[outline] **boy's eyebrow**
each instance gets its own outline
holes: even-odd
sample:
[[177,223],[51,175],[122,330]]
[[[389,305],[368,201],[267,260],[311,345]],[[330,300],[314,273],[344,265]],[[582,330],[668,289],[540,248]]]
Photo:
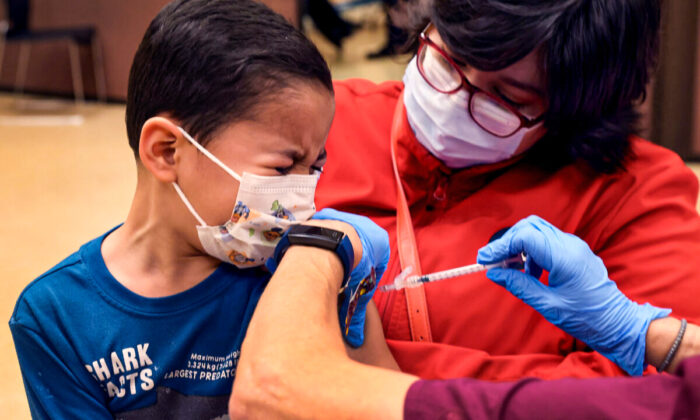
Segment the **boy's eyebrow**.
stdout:
[[303,159],[305,155],[302,150],[296,149],[287,149],[280,152],[280,153],[287,156],[292,160],[294,161],[298,161]]
[[[304,152],[298,149],[287,149],[279,153],[288,156],[291,160],[296,161],[303,161],[306,156]],[[327,152],[324,146],[315,161],[319,161],[325,159],[327,156]]]

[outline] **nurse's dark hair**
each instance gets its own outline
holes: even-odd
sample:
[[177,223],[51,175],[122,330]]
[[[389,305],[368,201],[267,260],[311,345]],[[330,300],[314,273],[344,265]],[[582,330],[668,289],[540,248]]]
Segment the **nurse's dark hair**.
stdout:
[[272,102],[284,102],[285,91],[302,83],[314,84],[333,93],[330,71],[326,63],[313,44],[282,17],[254,0],[177,0],[164,7],[150,24],[137,51],[131,68],[127,95],[126,122],[129,143],[137,158],[142,125],[150,118],[159,114],[166,114],[179,121],[188,132],[204,145],[221,129],[232,122],[254,118],[260,107]]
[[409,30],[415,48],[418,35],[430,20],[435,24],[443,41],[458,58],[480,70],[493,71],[507,67],[523,58],[535,49],[539,49],[542,69],[545,75],[548,106],[544,122],[548,132],[528,154],[541,166],[553,169],[579,159],[585,161],[597,172],[612,172],[621,167],[629,152],[629,136],[637,131],[640,117],[637,106],[646,98],[646,88],[657,62],[660,20],[660,0],[404,0],[403,9],[395,12],[395,18]]

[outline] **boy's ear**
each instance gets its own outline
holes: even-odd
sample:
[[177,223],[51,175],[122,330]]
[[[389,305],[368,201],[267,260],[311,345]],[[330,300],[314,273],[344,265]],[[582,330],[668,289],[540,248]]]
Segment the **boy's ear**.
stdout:
[[182,136],[177,126],[169,119],[162,117],[152,117],[145,122],[141,131],[139,146],[139,154],[140,160],[144,167],[156,177],[160,181],[169,183],[177,181],[177,173],[176,168],[177,164],[176,149],[177,139]]

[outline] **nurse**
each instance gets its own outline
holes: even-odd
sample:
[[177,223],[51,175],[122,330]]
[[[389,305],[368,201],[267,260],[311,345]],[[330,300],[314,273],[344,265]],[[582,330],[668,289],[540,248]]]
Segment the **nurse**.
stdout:
[[[509,269],[493,269],[488,272],[489,277],[538,311],[544,318],[591,346],[632,373],[640,373],[646,363],[675,375],[653,375],[631,378],[566,379],[545,381],[529,378],[515,382],[495,383],[468,378],[428,381],[407,374],[360,364],[349,359],[337,334],[336,299],[335,293],[341,282],[341,265],[334,255],[300,247],[290,250],[296,259],[312,258],[323,265],[296,267],[292,261],[273,276],[257,308],[245,339],[229,409],[232,418],[302,418],[455,419],[536,418],[559,419],[700,418],[700,327],[669,315],[669,310],[631,301],[621,293],[610,279],[602,260],[594,255],[585,243],[573,235],[564,233],[540,218],[532,216],[518,223],[501,238],[479,251],[479,261],[488,263],[525,251],[529,259],[525,272]],[[388,245],[375,240],[372,248],[362,248],[376,254]],[[548,287],[537,280],[543,269],[550,273]],[[288,284],[293,281],[296,287],[290,291]]]
[[[676,154],[633,135],[657,53],[660,7],[657,0],[559,0],[535,1],[495,0],[436,0],[409,3],[405,11],[414,30],[416,53],[407,66],[402,82],[373,83],[358,79],[335,83],[336,113],[326,146],[329,159],[317,190],[317,205],[366,215],[389,232],[392,254],[383,282],[390,282],[406,267],[425,274],[473,263],[478,249],[530,214],[538,214],[562,230],[576,234],[606,261],[611,278],[630,299],[672,309],[677,316],[700,322],[700,307],[696,302],[700,284],[700,219],[695,209],[699,183]],[[532,375],[543,378],[613,376],[625,372],[581,341],[550,324],[534,310],[480,274],[402,291],[374,294],[391,351],[402,370],[424,378],[471,377],[494,380],[510,380]]]

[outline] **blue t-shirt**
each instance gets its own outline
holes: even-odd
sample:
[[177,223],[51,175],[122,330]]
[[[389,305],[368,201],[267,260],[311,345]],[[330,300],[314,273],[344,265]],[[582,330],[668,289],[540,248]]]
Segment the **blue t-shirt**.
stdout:
[[230,264],[221,264],[214,273],[191,289],[175,295],[161,298],[147,298],[129,291],[109,273],[101,253],[101,243],[110,232],[82,246],[80,250],[34,281],[23,291],[16,305],[10,325],[33,418],[43,419],[162,419],[213,419],[225,415],[243,339],[253,312],[270,275],[259,269],[241,270]]

